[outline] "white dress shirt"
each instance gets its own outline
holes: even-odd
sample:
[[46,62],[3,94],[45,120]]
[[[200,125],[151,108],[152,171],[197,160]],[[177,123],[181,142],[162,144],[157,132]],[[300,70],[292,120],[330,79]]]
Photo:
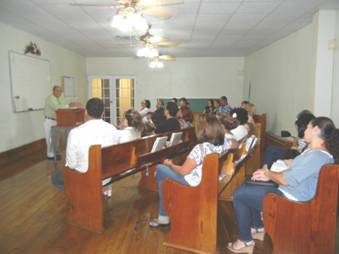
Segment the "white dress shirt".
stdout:
[[120,135],[118,130],[112,125],[100,119],[94,119],[88,121],[81,125],[71,130],[68,137],[67,147],[66,154],[66,166],[67,166],[80,172],[87,172],[88,166],[89,146],[97,144],[102,145],[102,147],[108,146],[119,143]]
[[123,143],[137,139],[141,137],[141,132],[137,130],[133,127],[127,127],[124,129],[119,131],[120,135],[120,142],[118,143]]

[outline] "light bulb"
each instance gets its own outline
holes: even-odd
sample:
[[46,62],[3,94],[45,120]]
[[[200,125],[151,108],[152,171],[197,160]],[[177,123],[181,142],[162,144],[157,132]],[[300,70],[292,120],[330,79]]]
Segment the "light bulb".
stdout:
[[152,61],[149,63],[149,67],[153,69],[154,68],[156,68],[156,62]]
[[161,41],[162,39],[162,37],[157,35],[153,35],[155,36],[151,36],[149,39],[150,42],[153,43],[157,43]]
[[164,66],[163,62],[158,62],[158,63],[157,67],[162,69]]

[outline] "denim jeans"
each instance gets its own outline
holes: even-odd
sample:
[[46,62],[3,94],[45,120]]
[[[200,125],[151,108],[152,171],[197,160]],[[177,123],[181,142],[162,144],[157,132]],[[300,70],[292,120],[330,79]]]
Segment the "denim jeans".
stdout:
[[59,190],[63,192],[64,190],[64,177],[63,170],[59,170],[57,171],[51,176],[51,180],[52,184],[56,186]]
[[248,185],[244,184],[236,189],[233,195],[233,205],[235,212],[237,224],[239,239],[243,241],[248,241],[252,240],[251,232],[251,228],[261,228],[264,226],[263,222],[261,218],[261,213],[262,209],[263,199],[266,193],[272,192],[277,194],[281,196],[284,195],[275,187],[268,186],[264,186]]
[[183,176],[179,174],[174,171],[169,167],[163,164],[158,164],[156,167],[156,178],[158,186],[159,198],[159,215],[163,216],[167,216],[167,214],[164,209],[163,198],[163,190],[162,186],[163,180],[168,179],[170,179],[175,181],[184,185],[188,185],[188,184]]

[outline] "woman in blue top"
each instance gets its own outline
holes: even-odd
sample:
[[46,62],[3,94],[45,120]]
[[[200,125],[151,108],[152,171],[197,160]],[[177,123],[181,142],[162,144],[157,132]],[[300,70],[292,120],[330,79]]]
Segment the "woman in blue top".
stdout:
[[319,117],[314,119],[308,124],[304,137],[305,141],[308,145],[308,149],[294,159],[288,170],[283,173],[274,173],[268,170],[266,166],[254,172],[252,180],[268,181],[271,180],[279,184],[278,188],[274,187],[267,187],[252,185],[242,185],[234,192],[233,199],[233,204],[236,216],[239,239],[232,243],[228,243],[228,249],[236,253],[253,252],[254,243],[253,238],[258,240],[258,233],[264,232],[264,227],[261,215],[263,200],[266,193],[273,192],[292,200],[297,201],[309,201],[315,194],[320,170],[324,164],[339,162],[339,131],[330,119],[325,117]]

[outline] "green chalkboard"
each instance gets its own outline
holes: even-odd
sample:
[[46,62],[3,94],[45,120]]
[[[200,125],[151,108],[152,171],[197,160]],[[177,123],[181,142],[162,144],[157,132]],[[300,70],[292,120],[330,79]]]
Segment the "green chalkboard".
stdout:
[[[214,98],[186,98],[189,103],[189,106],[193,112],[203,112],[208,103],[208,100],[212,99],[216,99]],[[164,102],[166,106],[167,102],[171,101],[172,98],[158,98],[164,101]],[[178,105],[179,103],[179,98],[177,98],[178,100]]]

